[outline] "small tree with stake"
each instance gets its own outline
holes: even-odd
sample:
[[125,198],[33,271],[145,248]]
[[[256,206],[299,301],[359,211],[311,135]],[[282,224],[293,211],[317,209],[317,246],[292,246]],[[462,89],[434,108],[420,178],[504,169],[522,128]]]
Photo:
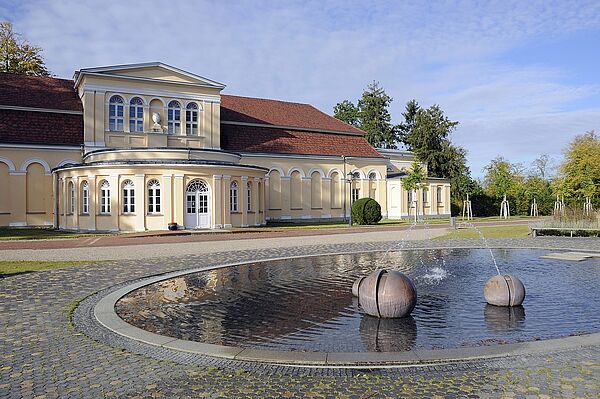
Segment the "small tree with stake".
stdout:
[[[416,190],[422,187],[422,182],[427,178],[427,174],[424,168],[415,160],[412,165],[410,169],[402,181],[404,188],[413,192],[413,202],[415,209],[414,221],[417,222],[418,206],[416,197]],[[409,213],[410,215],[410,208]]]

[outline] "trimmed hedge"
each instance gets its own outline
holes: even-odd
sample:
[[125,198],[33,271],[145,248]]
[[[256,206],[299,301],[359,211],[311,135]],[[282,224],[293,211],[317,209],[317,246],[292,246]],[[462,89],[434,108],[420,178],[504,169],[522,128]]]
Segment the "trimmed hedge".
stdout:
[[381,208],[380,204],[375,200],[371,198],[361,198],[354,202],[352,206],[352,218],[353,224],[363,225],[370,224],[376,224],[382,219]]

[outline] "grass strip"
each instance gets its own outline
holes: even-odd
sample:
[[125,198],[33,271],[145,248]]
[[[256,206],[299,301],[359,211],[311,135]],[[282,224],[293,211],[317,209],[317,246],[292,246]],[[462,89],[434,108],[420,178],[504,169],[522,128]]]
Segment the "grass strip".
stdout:
[[61,268],[76,266],[94,263],[99,263],[95,261],[0,261],[0,277],[23,273]]

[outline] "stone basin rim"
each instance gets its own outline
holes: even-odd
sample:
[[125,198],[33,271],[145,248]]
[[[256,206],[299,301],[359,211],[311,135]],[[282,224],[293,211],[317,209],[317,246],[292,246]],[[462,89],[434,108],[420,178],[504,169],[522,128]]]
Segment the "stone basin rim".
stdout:
[[[372,252],[385,252],[386,248],[354,251],[336,251],[301,255],[266,258],[199,267],[152,275],[130,283],[109,293],[92,305],[93,316],[101,326],[123,337],[161,349],[240,361],[277,364],[285,366],[331,368],[384,368],[425,366],[436,364],[481,360],[496,358],[575,349],[585,346],[600,345],[600,332],[535,341],[444,349],[420,349],[402,352],[338,352],[284,351],[228,346],[183,340],[150,332],[127,323],[116,314],[115,305],[122,298],[133,291],[158,282],[194,273],[261,262],[305,258],[320,256],[331,256]],[[485,246],[474,245],[469,247],[455,247],[407,248],[391,249],[391,252],[448,249],[522,249],[565,250],[574,251],[570,248],[549,247]],[[600,252],[596,250],[586,250],[586,252]]]

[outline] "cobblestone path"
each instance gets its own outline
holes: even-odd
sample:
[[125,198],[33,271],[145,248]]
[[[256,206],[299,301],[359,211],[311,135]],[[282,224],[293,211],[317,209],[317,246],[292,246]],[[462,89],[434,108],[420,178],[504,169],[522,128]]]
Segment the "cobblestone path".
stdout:
[[[77,303],[86,297],[119,283],[169,271],[217,263],[316,253],[337,252],[387,248],[391,243],[351,243],[340,245],[252,250],[138,261],[128,260],[26,274],[0,279],[0,398],[154,398],[158,397],[173,398],[385,398],[408,397],[437,398],[597,398],[600,394],[600,348],[595,346],[575,350],[505,358],[407,368],[362,370],[299,368],[205,358],[196,362],[187,362],[184,354],[179,358],[112,337],[103,337],[102,342],[92,339],[107,332],[93,330],[93,325],[83,322],[71,323],[71,316]],[[491,240],[490,246],[597,249],[599,241],[592,239],[539,239]],[[456,247],[481,245],[476,240],[411,242],[410,247],[450,246]],[[83,307],[76,311],[75,320],[85,320]]]

